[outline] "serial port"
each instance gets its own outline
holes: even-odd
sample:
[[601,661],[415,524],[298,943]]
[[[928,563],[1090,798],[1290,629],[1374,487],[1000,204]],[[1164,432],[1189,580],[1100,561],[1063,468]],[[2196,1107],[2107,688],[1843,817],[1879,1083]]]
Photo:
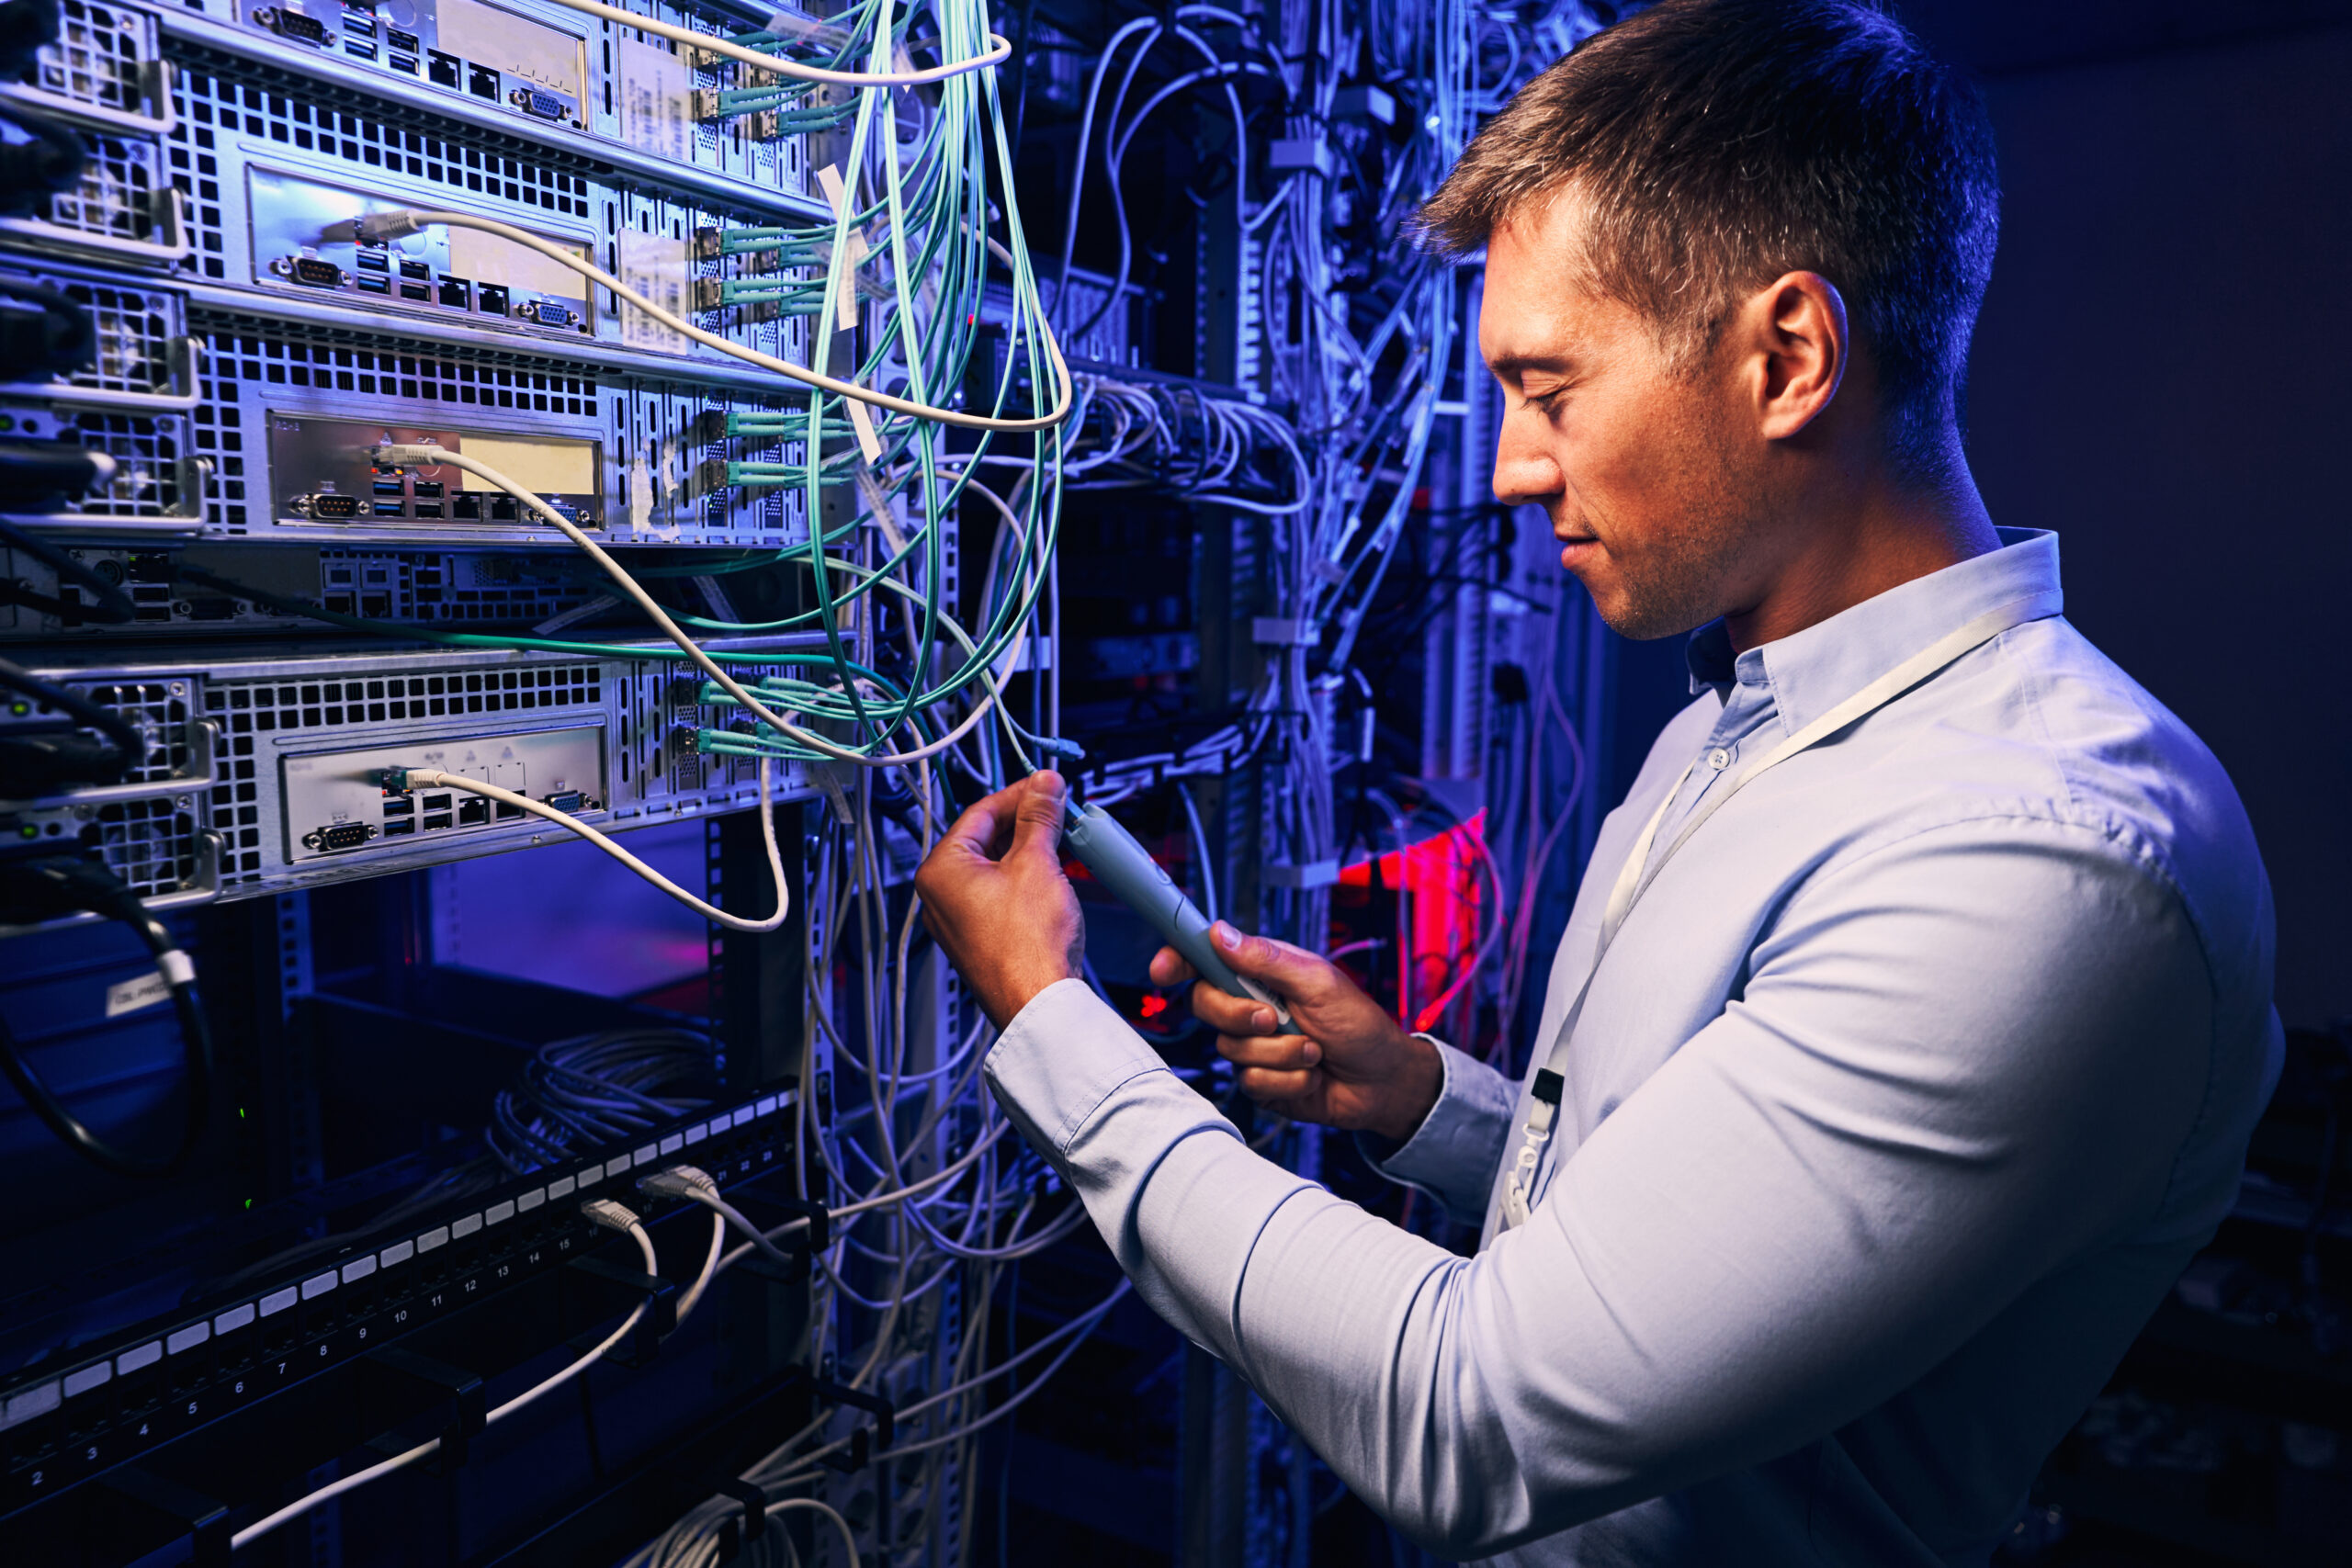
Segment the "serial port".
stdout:
[[304,836],[302,842],[309,848],[322,852],[334,852],[361,847],[378,835],[378,829],[371,825],[345,821],[317,829]]

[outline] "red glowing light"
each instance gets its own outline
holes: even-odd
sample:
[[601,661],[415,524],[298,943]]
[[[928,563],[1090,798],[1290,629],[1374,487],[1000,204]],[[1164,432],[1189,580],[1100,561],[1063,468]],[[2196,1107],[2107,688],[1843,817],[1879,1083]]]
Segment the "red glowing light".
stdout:
[[1143,1020],[1148,1021],[1157,1018],[1168,1010],[1170,1004],[1166,998],[1153,994],[1147,994],[1141,998],[1140,1015]]
[[1339,882],[1347,886],[1401,889],[1409,905],[1410,987],[1414,1003],[1410,1026],[1425,1030],[1435,1024],[1458,996],[1478,942],[1484,888],[1476,859],[1485,852],[1483,810],[1460,826],[1341,870]]

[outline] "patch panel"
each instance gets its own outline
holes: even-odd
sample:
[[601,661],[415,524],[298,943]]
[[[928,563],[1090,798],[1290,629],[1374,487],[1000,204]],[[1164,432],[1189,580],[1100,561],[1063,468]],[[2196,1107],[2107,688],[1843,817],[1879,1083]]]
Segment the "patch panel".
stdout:
[[578,1214],[583,1198],[611,1194],[650,1219],[680,1208],[637,1188],[643,1173],[686,1160],[727,1184],[748,1182],[775,1168],[792,1140],[796,1097],[785,1090],[745,1097],[663,1122],[625,1144],[598,1148],[414,1216],[407,1225],[361,1234],[339,1247],[305,1249],[277,1271],[259,1273],[172,1314],[75,1348],[65,1365],[42,1365],[0,1387],[0,1517],[60,1494],[115,1465],[231,1417],[389,1346],[544,1280],[591,1251],[600,1234]]

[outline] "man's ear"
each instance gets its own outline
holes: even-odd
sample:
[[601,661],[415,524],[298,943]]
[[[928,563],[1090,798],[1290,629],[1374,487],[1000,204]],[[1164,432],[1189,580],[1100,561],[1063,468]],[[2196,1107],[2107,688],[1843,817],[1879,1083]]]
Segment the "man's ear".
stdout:
[[1748,378],[1760,435],[1769,440],[1787,440],[1799,434],[1835,400],[1846,375],[1851,348],[1847,307],[1836,286],[1816,272],[1800,271],[1788,273],[1750,297],[1736,314],[1752,372]]

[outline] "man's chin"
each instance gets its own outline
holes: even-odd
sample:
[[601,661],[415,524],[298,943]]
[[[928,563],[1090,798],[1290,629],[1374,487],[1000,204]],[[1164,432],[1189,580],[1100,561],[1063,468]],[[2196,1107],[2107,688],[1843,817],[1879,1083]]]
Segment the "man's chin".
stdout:
[[1612,572],[1570,569],[1584,586],[1603,623],[1621,637],[1636,641],[1657,640],[1690,632],[1714,617],[1710,615],[1681,606],[1650,601],[1629,590]]

